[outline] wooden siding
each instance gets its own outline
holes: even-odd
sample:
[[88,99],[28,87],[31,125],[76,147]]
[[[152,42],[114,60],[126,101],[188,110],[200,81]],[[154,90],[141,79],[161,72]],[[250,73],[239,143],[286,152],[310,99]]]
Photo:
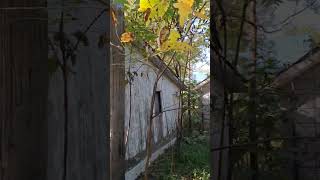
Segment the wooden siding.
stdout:
[[[143,57],[135,53],[130,61],[130,56],[126,57],[126,69],[128,70],[130,64],[130,71],[132,72],[136,71],[137,75],[134,77],[131,86],[128,82],[126,86],[126,98],[125,118],[126,146],[126,159],[129,160],[135,158],[139,154],[143,153],[146,149],[146,139],[147,129],[151,104],[152,90],[156,75],[154,71],[155,67],[151,64],[147,65],[137,61],[137,59],[143,59]],[[179,87],[165,75],[163,75],[158,84],[157,91],[160,91],[162,101],[160,102],[162,106],[162,110],[165,111],[162,115],[154,119],[153,136],[154,143],[153,148],[156,148],[157,144],[169,138],[171,138],[175,135],[175,131],[179,110],[179,99],[178,95],[179,91]],[[146,155],[143,155],[139,158],[143,159]],[[130,88],[131,90],[131,97],[130,94]]]

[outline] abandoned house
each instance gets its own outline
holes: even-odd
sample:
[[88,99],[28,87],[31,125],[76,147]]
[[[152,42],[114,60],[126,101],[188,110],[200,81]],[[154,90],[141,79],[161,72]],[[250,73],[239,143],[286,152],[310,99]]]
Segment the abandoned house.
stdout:
[[[282,92],[282,106],[286,113],[286,117],[284,121],[284,136],[289,137],[294,137],[286,143],[288,147],[287,157],[289,161],[287,169],[288,173],[291,177],[290,179],[297,180],[316,180],[320,178],[320,168],[319,164],[320,160],[320,143],[319,139],[320,131],[320,47],[313,49],[290,66],[279,73],[275,80],[273,85]],[[300,138],[293,138],[296,136]]]
[[143,172],[145,168],[146,154],[147,131],[149,123],[150,115],[151,101],[153,93],[153,87],[156,81],[157,75],[163,71],[164,72],[157,84],[155,95],[154,108],[154,116],[156,116],[153,120],[153,136],[152,149],[153,153],[151,157],[151,161],[158,157],[167,148],[174,144],[176,132],[176,126],[180,111],[180,103],[179,99],[180,91],[186,87],[183,84],[175,75],[171,69],[157,56],[153,57],[148,61],[146,60],[140,61],[145,58],[137,52],[126,57],[126,70],[129,78],[131,77],[130,81],[126,84],[125,109],[125,142],[126,160],[127,164],[125,178],[127,180],[135,180],[139,174]]

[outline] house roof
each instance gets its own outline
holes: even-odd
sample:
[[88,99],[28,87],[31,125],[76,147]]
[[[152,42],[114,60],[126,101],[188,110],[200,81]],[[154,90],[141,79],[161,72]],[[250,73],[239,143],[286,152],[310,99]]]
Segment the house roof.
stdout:
[[[180,88],[183,90],[187,89],[185,84],[177,77],[170,67],[165,64],[157,54],[156,56],[154,56],[150,57],[150,62],[157,68],[163,70],[165,70],[164,73],[165,76]],[[133,43],[133,44],[137,49],[144,48],[145,48],[144,45],[136,43]],[[152,51],[152,48],[150,47],[149,51],[153,52]]]
[[292,64],[288,67],[279,72],[272,85],[274,86],[272,87],[280,87],[286,84],[294,79],[300,75],[305,72],[310,68],[320,63],[320,47],[316,47],[297,60],[296,62]]
[[160,58],[159,56],[155,56],[151,58],[151,63],[156,67],[161,70],[164,70],[164,75],[166,75],[166,77],[167,77],[180,88],[183,90],[187,89],[186,88],[186,85],[177,77],[170,67],[165,64]]
[[206,84],[208,84],[210,82],[210,78],[208,77],[198,83],[197,84],[195,88],[196,89],[200,88]]
[[[233,89],[233,92],[243,92],[246,90],[246,86],[244,84],[248,81],[227,61],[221,61],[217,59],[214,60],[215,64],[213,72],[214,72],[214,76],[217,76],[218,81],[224,82],[227,88],[232,89]],[[207,77],[207,78],[200,82],[196,85],[195,90],[201,91],[202,93],[206,93],[210,91],[210,81],[210,77]],[[226,73],[224,75],[223,71],[223,67],[227,68],[226,69]]]
[[197,84],[194,89],[203,93],[206,93],[210,91],[210,78],[208,77],[206,78]]

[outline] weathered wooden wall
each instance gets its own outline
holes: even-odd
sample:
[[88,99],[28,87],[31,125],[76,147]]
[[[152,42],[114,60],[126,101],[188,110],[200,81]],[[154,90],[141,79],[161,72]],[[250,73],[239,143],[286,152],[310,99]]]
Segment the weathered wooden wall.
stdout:
[[[47,21],[41,21],[38,19],[46,19],[47,15],[45,11],[39,10],[8,10],[1,9],[0,12],[0,142],[0,180],[41,180],[45,179],[46,167],[47,136],[46,132],[47,126],[46,116],[47,108],[46,106],[48,82],[47,44]],[[21,0],[0,0],[0,8],[16,7],[45,6],[45,0],[35,0],[31,1]]]
[[[109,80],[109,68],[108,54],[109,48],[98,46],[99,37],[107,32],[109,27],[108,12],[103,11],[104,6],[98,3],[92,1],[82,4],[72,3],[69,1],[64,1],[64,6],[73,7],[64,9],[64,15],[70,13],[76,20],[71,21],[69,17],[65,16],[64,23],[64,31],[74,46],[78,40],[71,34],[77,31],[86,32],[85,35],[88,40],[88,47],[81,42],[76,51],[76,57],[74,65],[69,59],[67,64],[74,73],[68,72],[67,77],[64,76],[61,69],[57,68],[50,78],[48,102],[48,168],[47,172],[48,180],[96,180],[109,179],[108,174],[108,154],[109,152],[107,148],[109,136],[108,129],[109,93],[110,93],[108,86]],[[52,42],[54,34],[60,31],[61,10],[61,0],[48,0],[49,12],[49,37]],[[55,46],[55,51],[58,52],[59,61],[62,62],[61,51],[61,46],[58,41]],[[50,48],[50,56],[54,56],[54,51]],[[102,8],[91,8],[89,7],[100,7]]]
[[[110,110],[109,101],[110,93],[109,89],[110,81],[110,48],[109,43],[97,45],[102,35],[109,41],[110,18],[109,13],[102,4],[89,1],[84,4],[73,3],[65,0],[63,6],[61,0],[1,0],[0,8],[13,8],[0,11],[0,138],[1,142],[0,151],[0,180],[95,180],[110,179],[109,148],[109,124]],[[64,31],[71,43],[72,48],[77,56],[72,63],[69,58],[67,78],[59,66],[55,68],[56,63],[52,61],[52,57],[58,56],[58,62],[63,63],[60,43],[53,40],[55,35],[60,31],[59,23],[62,10],[61,6],[73,8],[64,8]],[[88,47],[80,42],[76,49],[77,40],[72,34],[78,31],[83,32],[88,40]],[[67,14],[71,14],[75,19],[71,21]],[[33,9],[29,7],[38,7]]]
[[[283,86],[281,90],[285,90],[285,95],[282,103],[283,107],[290,111],[287,114],[287,119],[284,124],[285,136],[319,137],[320,133],[320,77],[320,65],[319,63]],[[302,139],[289,141],[289,151],[286,155],[290,163],[288,163],[289,167],[288,173],[292,180],[316,180],[320,178],[320,169],[319,165],[320,157],[320,138],[316,139]]]
[[[129,162],[128,167],[129,169],[145,157],[146,143],[147,130],[151,105],[152,90],[156,78],[156,74],[153,69],[154,67],[151,63],[146,61],[150,65],[142,64],[141,62],[137,62],[137,59],[142,60],[143,56],[133,53],[131,60],[129,55],[126,58],[126,69],[128,70],[130,65],[130,71],[138,73],[134,77],[131,85],[127,84],[125,89],[126,93],[125,100],[126,104],[125,113],[125,128],[127,140],[126,143],[126,158]],[[158,84],[157,91],[160,91],[162,102],[162,111],[165,111],[158,117],[154,119],[153,128],[153,138],[154,142],[153,146],[153,150],[155,150],[163,145],[158,145],[164,142],[164,144],[174,137],[176,125],[178,119],[179,109],[179,97],[177,96],[179,92],[179,87],[174,83],[165,75],[163,75]],[[131,94],[130,91],[130,85],[131,87]]]

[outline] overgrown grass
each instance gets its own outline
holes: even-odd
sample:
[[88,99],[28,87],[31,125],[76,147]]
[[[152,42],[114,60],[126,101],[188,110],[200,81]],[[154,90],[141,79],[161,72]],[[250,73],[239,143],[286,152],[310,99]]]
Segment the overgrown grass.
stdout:
[[181,144],[181,152],[179,156],[175,152],[175,146],[169,149],[153,163],[150,167],[150,171],[151,179],[162,180],[209,180],[209,151],[208,136],[206,135],[193,134],[192,136],[186,137],[183,140]]

